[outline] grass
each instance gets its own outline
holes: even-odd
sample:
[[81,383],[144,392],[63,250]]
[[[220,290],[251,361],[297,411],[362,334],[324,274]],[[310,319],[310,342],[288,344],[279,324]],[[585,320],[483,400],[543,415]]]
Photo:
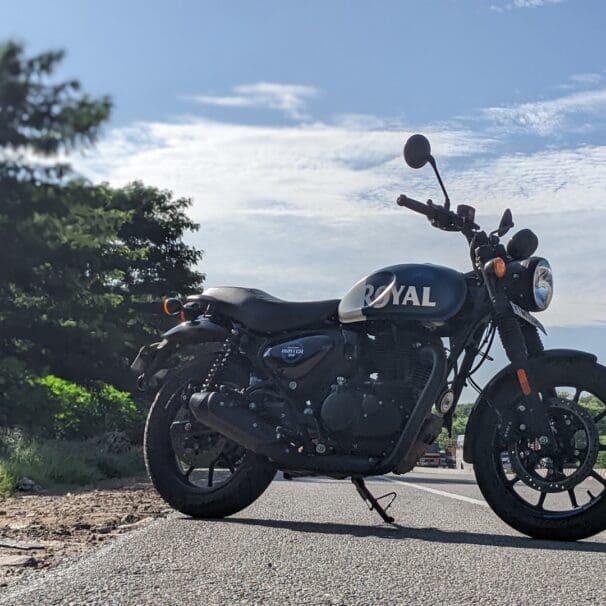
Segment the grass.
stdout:
[[0,496],[7,496],[13,493],[19,480],[25,476],[44,488],[85,485],[104,479],[132,476],[142,472],[144,468],[141,447],[133,447],[125,453],[120,454],[109,452],[93,441],[83,441],[35,440],[29,439],[16,432],[11,432],[0,435]]

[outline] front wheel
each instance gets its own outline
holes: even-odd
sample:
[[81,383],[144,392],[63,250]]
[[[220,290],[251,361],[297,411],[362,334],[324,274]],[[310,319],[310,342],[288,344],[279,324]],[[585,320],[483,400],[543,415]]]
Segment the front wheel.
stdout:
[[[147,470],[154,486],[161,496],[170,506],[184,514],[198,518],[221,518],[240,511],[256,500],[272,481],[276,471],[267,459],[261,458],[194,420],[189,410],[189,398],[194,391],[199,388],[208,372],[210,360],[200,359],[176,370],[160,389],[149,412],[144,435],[144,451]],[[237,368],[227,368],[228,372],[236,384],[240,378]]]
[[535,387],[546,407],[557,442],[556,448],[546,451],[541,445],[539,437],[503,437],[503,409],[521,405],[518,386],[512,381],[505,385],[492,402],[481,411],[482,417],[477,425],[481,430],[474,436],[473,457],[476,478],[484,498],[501,519],[517,530],[534,538],[571,541],[586,538],[606,529],[606,368],[586,358],[544,360],[535,375],[540,383]]

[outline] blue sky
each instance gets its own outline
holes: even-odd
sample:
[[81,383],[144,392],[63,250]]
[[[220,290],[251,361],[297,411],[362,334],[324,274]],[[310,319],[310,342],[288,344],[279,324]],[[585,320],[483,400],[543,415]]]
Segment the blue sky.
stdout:
[[[513,8],[514,0],[447,0],[360,2],[355,0],[290,2],[248,1],[244,2],[124,1],[85,2],[60,0],[51,3],[26,0],[2,3],[1,35],[22,38],[34,49],[62,46],[69,50],[65,71],[82,79],[90,91],[112,94],[115,100],[114,124],[124,124],[134,120],[165,120],[192,109],[178,97],[208,93],[223,94],[235,85],[262,81],[305,84],[323,91],[311,103],[314,117],[324,120],[341,113],[361,113],[402,118],[411,124],[441,121],[484,107],[552,97],[571,78],[583,73],[601,73],[604,68],[603,28],[606,21],[606,4],[600,0],[569,0],[564,2],[518,0],[518,4],[529,8]],[[204,114],[220,118],[272,121],[276,118],[261,111],[244,115],[238,112],[208,111]]]
[[606,4],[601,0],[439,0],[387,2],[326,1],[276,2],[125,2],[3,1],[0,36],[20,39],[33,51],[60,47],[68,53],[61,75],[78,77],[89,92],[113,96],[115,112],[96,149],[70,160],[90,178],[120,185],[136,178],[194,198],[192,214],[202,227],[190,240],[207,251],[202,266],[211,285],[232,283],[260,287],[284,298],[339,297],[365,273],[398,262],[430,261],[467,269],[466,249],[460,236],[434,231],[423,219],[393,206],[398,193],[440,199],[429,170],[411,171],[401,161],[402,144],[413,131],[429,134],[453,202],[475,204],[481,224],[495,226],[504,207],[511,207],[518,227],[533,227],[541,238],[541,253],[551,259],[556,276],[556,299],[543,318],[552,327],[599,326],[606,317],[606,286],[599,276],[606,249],[602,234],[606,219],[606,41]]

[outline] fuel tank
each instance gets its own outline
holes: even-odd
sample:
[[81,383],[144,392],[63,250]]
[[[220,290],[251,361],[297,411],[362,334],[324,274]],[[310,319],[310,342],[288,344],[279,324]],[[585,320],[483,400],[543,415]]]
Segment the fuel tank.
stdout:
[[354,285],[341,301],[338,308],[339,318],[342,323],[350,323],[383,318],[429,322],[443,322],[455,316],[463,306],[467,296],[467,285],[464,275],[450,268],[429,264],[401,264],[382,269],[364,278]]

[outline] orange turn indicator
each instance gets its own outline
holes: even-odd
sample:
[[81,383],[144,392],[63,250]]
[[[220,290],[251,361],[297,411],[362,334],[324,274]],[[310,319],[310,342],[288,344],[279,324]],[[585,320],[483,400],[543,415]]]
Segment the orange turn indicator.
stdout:
[[517,377],[522,391],[525,396],[529,396],[532,391],[525,370],[521,368],[517,370]]
[[165,313],[170,316],[176,315],[183,309],[183,305],[180,299],[172,297],[174,298],[168,298],[163,301],[162,308]]
[[507,268],[505,261],[501,257],[496,257],[493,261],[493,269],[494,273],[497,278],[502,278],[505,276]]

